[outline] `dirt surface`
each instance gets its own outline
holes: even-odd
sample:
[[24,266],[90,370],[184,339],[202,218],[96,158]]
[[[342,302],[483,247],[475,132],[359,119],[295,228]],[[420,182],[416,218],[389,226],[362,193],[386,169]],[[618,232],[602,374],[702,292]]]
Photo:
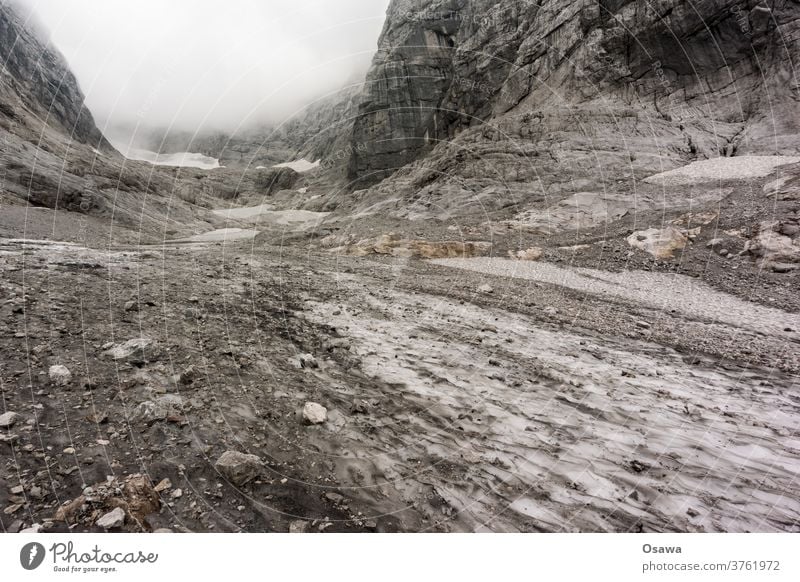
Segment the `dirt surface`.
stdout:
[[[800,462],[797,311],[751,303],[695,280],[636,269],[628,277],[545,262],[512,273],[392,256],[345,257],[318,245],[322,231],[271,223],[254,239],[92,249],[77,245],[4,240],[0,245],[0,318],[11,332],[0,339],[1,413],[16,413],[12,425],[1,429],[0,501],[2,529],[99,530],[98,518],[114,507],[148,509],[127,513],[125,530],[218,531],[800,531],[796,468]],[[227,450],[257,455],[244,480],[215,464]],[[327,408],[326,422],[310,425],[301,412],[308,401]],[[67,367],[71,376],[66,382],[50,371],[55,364]],[[682,303],[682,293],[701,297]]]

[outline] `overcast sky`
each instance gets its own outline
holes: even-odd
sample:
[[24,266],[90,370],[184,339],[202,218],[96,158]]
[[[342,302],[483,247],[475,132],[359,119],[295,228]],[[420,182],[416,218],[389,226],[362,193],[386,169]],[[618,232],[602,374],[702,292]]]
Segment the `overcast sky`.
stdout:
[[230,129],[249,120],[280,121],[310,100],[361,78],[376,47],[389,0],[18,0],[29,7],[49,31],[53,43],[64,54],[77,77],[99,125],[138,122],[153,126],[174,124],[178,128],[194,130],[203,127]]

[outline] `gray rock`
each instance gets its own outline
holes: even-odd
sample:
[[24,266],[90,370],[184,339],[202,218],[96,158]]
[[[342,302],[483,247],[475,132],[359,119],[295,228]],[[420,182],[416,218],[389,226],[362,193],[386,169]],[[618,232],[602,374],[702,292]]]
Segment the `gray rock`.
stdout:
[[307,533],[309,526],[309,522],[302,520],[292,520],[289,525],[289,533]]
[[319,367],[319,364],[315,357],[311,354],[302,354],[289,359],[289,363],[293,366],[298,369],[315,369]]
[[309,402],[304,405],[302,414],[305,421],[310,424],[321,424],[327,422],[327,409],[323,406],[314,402]]
[[118,507],[105,514],[97,520],[96,525],[106,530],[111,529],[118,528],[124,525],[125,519],[125,511],[121,508]]
[[152,401],[146,401],[139,404],[134,410],[130,418],[131,421],[138,422],[152,423],[158,421],[163,420],[172,415],[177,415],[182,412],[183,400],[179,395],[167,394]]
[[215,464],[215,468],[234,485],[241,486],[258,477],[262,468],[262,464],[259,456],[228,450],[220,457]]
[[16,413],[10,411],[0,415],[0,429],[7,429],[12,427],[20,416]]
[[483,284],[478,287],[478,292],[486,294],[490,294],[494,292],[494,291],[493,287],[487,284]]
[[68,368],[62,365],[54,365],[49,368],[48,373],[50,381],[54,383],[57,386],[66,386],[72,381],[72,375]]
[[113,346],[104,353],[116,361],[127,361],[131,363],[140,363],[150,361],[156,358],[157,354],[155,347],[155,343],[152,339],[141,337],[143,338],[135,338]]

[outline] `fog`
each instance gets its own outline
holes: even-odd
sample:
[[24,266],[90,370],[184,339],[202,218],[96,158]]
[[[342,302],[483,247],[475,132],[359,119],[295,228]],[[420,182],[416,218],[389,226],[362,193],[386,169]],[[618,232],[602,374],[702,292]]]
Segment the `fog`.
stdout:
[[46,28],[54,45],[63,53],[75,73],[99,126],[106,132],[120,126],[165,127],[194,131],[205,129],[229,130],[256,122],[279,123],[311,101],[361,79],[376,48],[389,0],[134,0],[20,0]]

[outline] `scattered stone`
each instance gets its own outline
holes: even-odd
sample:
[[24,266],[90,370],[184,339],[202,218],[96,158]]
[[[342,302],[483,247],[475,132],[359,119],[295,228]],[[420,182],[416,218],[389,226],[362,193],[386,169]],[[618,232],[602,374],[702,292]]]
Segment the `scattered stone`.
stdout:
[[104,352],[109,356],[116,361],[127,361],[130,363],[143,363],[154,359],[156,355],[155,344],[152,339],[144,338],[136,338],[114,346]]
[[19,417],[17,413],[10,411],[0,415],[0,429],[6,429],[10,428],[15,424]]
[[118,507],[107,513],[98,519],[96,523],[97,526],[107,530],[117,528],[124,525],[125,517],[125,511],[121,508]]
[[800,264],[780,263],[771,263],[770,267],[774,273],[788,273],[797,269],[800,268]]
[[195,379],[200,375],[193,365],[191,365],[183,370],[180,374],[178,378],[178,383],[182,385],[188,385],[193,383]]
[[295,357],[289,359],[290,364],[299,369],[315,369],[319,367],[319,364],[315,357],[311,354],[302,354]]
[[170,497],[173,499],[178,499],[182,497],[183,493],[181,488],[176,489],[170,493]]
[[675,251],[682,250],[686,246],[688,239],[684,233],[672,226],[668,226],[660,229],[653,228],[643,231],[634,232],[627,239],[628,244],[645,252],[659,259],[668,259],[673,258]]
[[710,240],[706,243],[706,247],[709,248],[713,249],[723,244],[724,244],[724,239],[720,238],[715,238]]
[[318,403],[310,402],[305,404],[302,412],[304,420],[310,424],[321,424],[327,421],[327,409]]
[[124,305],[124,310],[127,312],[132,312],[137,311],[139,310],[139,306],[137,302],[132,300],[131,301],[127,301]]
[[172,484],[169,478],[163,478],[153,489],[158,493],[165,491],[171,488]]
[[63,365],[54,365],[49,368],[49,375],[50,381],[54,383],[57,386],[66,386],[72,381],[72,373]]
[[71,455],[75,454],[75,448],[73,447],[68,447],[63,450],[63,452],[64,454]]
[[168,420],[172,417],[179,417],[182,410],[183,400],[179,395],[171,394],[166,394],[153,401],[146,401],[139,404],[134,410],[130,420],[134,422],[143,422],[149,425],[158,421]]
[[528,249],[524,250],[517,251],[516,253],[509,252],[512,258],[519,260],[526,261],[536,261],[540,259],[543,255],[543,250],[538,247],[533,247]]
[[237,451],[227,451],[215,462],[215,468],[233,484],[239,486],[243,485],[257,477],[261,471],[261,461],[259,457],[255,455],[242,453]]
[[309,525],[308,521],[302,520],[292,520],[289,525],[289,533],[307,533]]
[[651,328],[651,324],[647,322],[643,321],[637,321],[635,326],[639,327],[643,329],[647,329]]
[[74,521],[77,514],[86,501],[86,497],[82,495],[71,501],[66,503],[58,508],[53,518],[54,521],[65,522],[70,523]]
[[482,284],[484,285],[479,286],[477,290],[481,293],[490,294],[494,292],[494,288],[487,284]]
[[330,492],[325,494],[326,499],[338,505],[343,503],[345,498],[341,495],[337,493],[334,492]]

